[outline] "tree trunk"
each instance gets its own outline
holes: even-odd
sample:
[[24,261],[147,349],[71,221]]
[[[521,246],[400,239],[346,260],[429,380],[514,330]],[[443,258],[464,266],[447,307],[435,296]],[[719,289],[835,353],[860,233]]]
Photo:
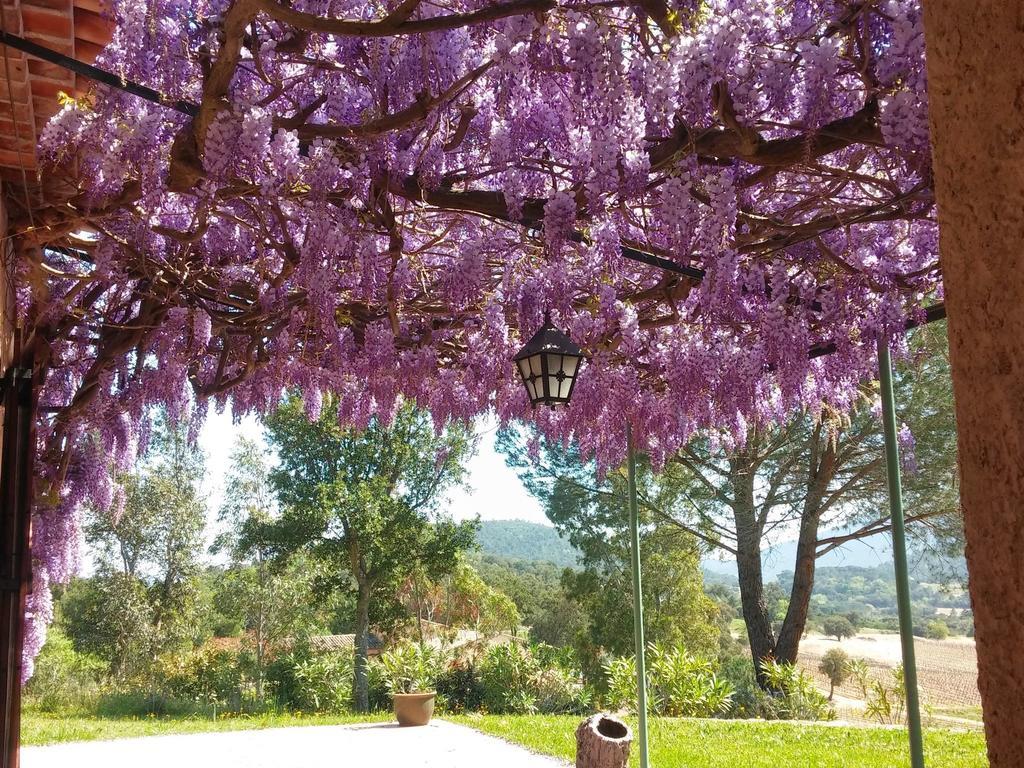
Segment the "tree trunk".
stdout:
[[924,3],[933,162],[940,229],[940,253],[948,312],[950,351],[956,407],[961,486],[970,590],[975,622],[979,680],[990,764],[996,768],[1024,765],[1024,722],[1020,704],[1024,699],[1024,673],[1019,650],[1024,647],[1024,572],[1019,561],[1024,548],[1024,354],[1024,278],[1021,254],[1024,232],[1024,16],[1020,2],[931,0]]
[[794,664],[797,659],[800,641],[806,625],[814,582],[816,565],[816,549],[819,519],[816,513],[803,516],[798,541],[793,581],[787,612],[780,630],[775,649],[775,659],[781,663]]
[[731,460],[733,465],[731,477],[734,493],[734,515],[737,537],[737,571],[744,622],[747,630],[751,653],[759,683],[763,686],[762,661],[775,656],[775,641],[770,614],[764,598],[763,574],[761,558],[761,532],[756,520],[753,490],[754,471],[748,466],[743,466],[744,458],[738,457]]
[[836,471],[836,441],[825,434],[822,427],[818,424],[810,444],[812,448],[808,466],[807,490],[801,512],[801,525],[798,539],[794,575],[787,612],[779,633],[775,649],[775,659],[781,663],[796,664],[801,637],[805,630],[815,578],[817,547],[822,504]]
[[613,716],[599,713],[583,721],[576,730],[577,748],[576,768],[626,768],[632,739],[631,731],[625,723]]
[[421,646],[424,644],[423,619],[422,594],[420,588],[418,571],[414,571],[413,576],[413,583],[417,612],[417,625],[419,642]]
[[263,611],[261,606],[258,610],[258,615],[255,632],[256,670],[256,678],[255,682],[256,694],[257,699],[261,702],[263,701],[264,680],[265,666],[266,661]]
[[355,644],[355,665],[353,699],[356,712],[365,712],[369,711],[368,664],[369,608],[370,598],[370,586],[365,580],[359,582],[356,611]]

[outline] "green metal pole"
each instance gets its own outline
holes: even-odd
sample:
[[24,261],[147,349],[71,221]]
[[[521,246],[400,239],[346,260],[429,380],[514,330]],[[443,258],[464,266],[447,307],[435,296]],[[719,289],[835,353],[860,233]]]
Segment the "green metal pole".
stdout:
[[886,340],[880,338],[878,346],[879,376],[881,391],[885,451],[892,529],[900,633],[906,694],[906,701],[912,768],[924,768],[923,742],[914,647],[912,617],[900,468],[896,426],[890,350]]
[[646,687],[644,626],[643,619],[642,588],[638,510],[638,501],[636,485],[636,458],[631,426],[627,421],[627,438],[628,448],[627,473],[628,485],[633,587],[634,624],[638,695],[638,735],[640,754],[640,768],[648,768],[647,692]]

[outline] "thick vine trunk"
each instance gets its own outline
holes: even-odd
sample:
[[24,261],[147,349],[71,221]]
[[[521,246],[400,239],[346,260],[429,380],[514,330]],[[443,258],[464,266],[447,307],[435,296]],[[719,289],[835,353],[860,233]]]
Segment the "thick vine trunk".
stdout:
[[369,708],[368,653],[370,586],[362,580],[358,586],[358,592],[356,610],[355,645],[355,665],[353,699],[356,712],[367,712]]
[[1020,512],[1024,503],[1024,245],[1024,9],[1020,2],[931,0],[924,3],[934,170],[957,421],[961,487],[970,589],[975,623],[979,678],[990,763],[996,768],[1024,766],[1024,672],[1020,652],[1024,645],[1024,518]]

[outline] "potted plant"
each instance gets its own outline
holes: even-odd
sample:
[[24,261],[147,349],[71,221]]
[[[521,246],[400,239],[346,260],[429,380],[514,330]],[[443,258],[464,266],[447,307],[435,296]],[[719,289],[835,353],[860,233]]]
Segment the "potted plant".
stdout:
[[433,684],[435,675],[440,663],[439,652],[427,646],[406,642],[379,656],[386,686],[392,696],[395,715],[400,726],[420,726],[428,724],[433,713],[436,695]]

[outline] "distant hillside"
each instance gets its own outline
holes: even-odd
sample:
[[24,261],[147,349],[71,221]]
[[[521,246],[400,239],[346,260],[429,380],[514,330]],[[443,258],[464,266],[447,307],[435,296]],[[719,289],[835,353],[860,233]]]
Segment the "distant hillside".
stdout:
[[[890,562],[867,567],[854,565],[822,565],[819,560],[810,607],[810,616],[815,622],[828,615],[856,613],[865,626],[894,630],[897,611],[894,569]],[[969,595],[955,582],[939,584],[931,580],[931,570],[921,563],[914,569],[913,562],[910,575],[912,604],[917,626],[933,616],[943,618],[955,634],[969,633],[971,626]],[[735,569],[735,562],[705,561],[703,570],[706,587],[722,585],[738,596],[738,584],[734,570],[730,573],[725,568],[730,565]],[[787,570],[764,576],[765,590],[772,604],[777,601],[784,605],[792,585],[793,571]]]
[[[893,555],[888,536],[878,535],[867,539],[850,541],[816,560],[818,568],[836,568],[851,567],[872,569],[881,566],[892,569]],[[910,551],[910,571],[922,580],[948,581],[955,577],[966,582],[966,565],[964,561],[946,562],[935,557],[926,552]],[[767,580],[772,580],[793,569],[796,558],[797,541],[784,541],[776,544],[762,553],[763,576]],[[706,574],[711,573],[712,583],[718,583],[720,576],[736,581],[736,563],[734,559],[722,560],[707,556],[702,562]],[[842,531],[825,531],[828,536]]]
[[576,552],[569,542],[561,538],[554,528],[540,524],[514,520],[501,520],[497,521],[481,521],[477,539],[482,553],[517,560],[552,563],[560,567],[571,567],[576,565]]
[[[851,566],[870,568],[891,563],[892,559],[891,547],[886,537],[877,536],[867,540],[849,542],[818,559],[818,567],[836,567]],[[762,553],[763,574],[766,580],[774,579],[785,571],[792,569],[796,558],[797,541],[784,541],[776,544]],[[705,571],[731,577],[735,580],[736,564],[734,559],[724,560],[706,557],[703,563]]]

